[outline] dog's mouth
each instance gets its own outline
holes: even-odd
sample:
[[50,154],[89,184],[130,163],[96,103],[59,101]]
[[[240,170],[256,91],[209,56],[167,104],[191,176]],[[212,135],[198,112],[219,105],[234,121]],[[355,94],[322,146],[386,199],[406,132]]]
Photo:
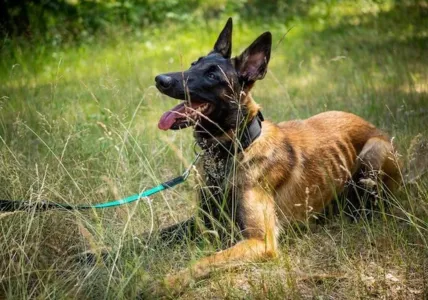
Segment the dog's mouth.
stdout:
[[162,130],[177,130],[182,129],[195,124],[202,118],[207,117],[211,113],[213,109],[213,105],[209,103],[205,102],[200,102],[191,100],[193,101],[186,101],[179,104],[170,110],[164,113],[160,119],[158,124],[158,128]]

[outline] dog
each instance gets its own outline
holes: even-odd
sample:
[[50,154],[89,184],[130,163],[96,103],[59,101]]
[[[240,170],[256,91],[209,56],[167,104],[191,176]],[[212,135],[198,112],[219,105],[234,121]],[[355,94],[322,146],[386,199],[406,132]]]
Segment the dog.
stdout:
[[[271,53],[272,37],[270,32],[263,33],[239,55],[232,58],[232,19],[230,18],[221,32],[212,51],[196,60],[187,71],[162,74],[155,77],[156,86],[160,92],[183,102],[162,115],[157,127],[163,130],[178,130],[193,126],[195,141],[204,152],[198,166],[200,175],[205,182],[200,191],[200,215],[165,230],[160,235],[182,232],[196,232],[196,224],[201,220],[205,229],[214,230],[222,237],[229,237],[228,248],[201,259],[189,268],[172,275],[167,276],[162,287],[172,291],[183,288],[193,281],[208,276],[213,269],[235,262],[247,262],[259,259],[269,259],[278,256],[278,235],[283,227],[295,222],[307,221],[310,216],[323,211],[336,196],[347,192],[352,186],[348,184],[351,179],[360,179],[357,184],[368,174],[383,186],[384,190],[393,191],[400,182],[399,164],[394,155],[394,150],[389,138],[372,124],[351,113],[335,111],[324,112],[304,120],[294,120],[276,124],[264,119],[257,104],[251,95],[251,91],[256,81],[265,78]],[[242,240],[236,241],[231,232],[238,232]]]

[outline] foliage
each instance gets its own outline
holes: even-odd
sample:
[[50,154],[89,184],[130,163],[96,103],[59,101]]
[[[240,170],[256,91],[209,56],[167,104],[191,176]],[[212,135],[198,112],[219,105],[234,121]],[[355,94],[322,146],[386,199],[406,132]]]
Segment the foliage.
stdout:
[[[230,15],[239,16],[247,21],[254,21],[263,22],[275,19],[281,22],[287,22],[306,16],[312,7],[316,4],[321,4],[327,18],[331,9],[335,4],[337,0],[324,0],[320,1],[308,0],[303,1],[295,0],[286,1],[280,0],[263,1],[259,0],[206,1],[200,0],[188,0],[184,1],[174,0],[157,1],[153,0],[106,0],[102,1],[84,0],[0,0],[0,7],[1,14],[0,23],[0,32],[13,37],[18,36],[37,38],[48,40],[74,40],[92,35],[95,32],[113,28],[125,27],[143,29],[148,26],[168,22],[180,23],[203,22]],[[317,18],[323,17],[319,14]]]

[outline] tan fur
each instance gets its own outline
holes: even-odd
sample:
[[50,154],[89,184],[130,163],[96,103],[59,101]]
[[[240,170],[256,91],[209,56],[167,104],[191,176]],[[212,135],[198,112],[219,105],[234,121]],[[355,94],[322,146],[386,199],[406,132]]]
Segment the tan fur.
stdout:
[[[243,194],[241,206],[244,225],[243,240],[230,248],[198,261],[192,267],[166,279],[166,287],[174,289],[185,286],[193,280],[207,276],[212,269],[235,261],[244,262],[256,259],[275,257],[278,253],[277,236],[282,226],[294,221],[306,221],[312,214],[321,212],[332,199],[344,189],[345,184],[357,170],[364,166],[372,171],[383,171],[381,177],[389,189],[394,189],[400,180],[397,164],[392,152],[393,148],[387,137],[374,126],[356,115],[344,112],[328,111],[304,120],[284,122],[277,124],[267,121],[263,122],[261,135],[242,153],[238,155],[237,190]],[[259,108],[249,93],[244,100],[253,117]]]

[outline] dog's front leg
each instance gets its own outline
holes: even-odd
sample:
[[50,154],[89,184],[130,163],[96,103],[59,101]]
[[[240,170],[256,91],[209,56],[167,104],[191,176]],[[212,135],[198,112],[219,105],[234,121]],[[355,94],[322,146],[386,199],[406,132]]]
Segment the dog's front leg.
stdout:
[[158,239],[163,243],[175,243],[180,242],[187,238],[191,240],[195,239],[197,232],[197,224],[196,217],[192,217],[186,220],[170,226],[162,229],[158,235]]
[[239,212],[244,226],[243,231],[244,240],[225,250],[216,253],[210,256],[197,261],[193,266],[174,275],[168,276],[164,282],[164,287],[171,292],[179,292],[193,281],[204,278],[209,276],[210,272],[219,267],[226,266],[230,263],[235,262],[245,263],[259,259],[267,259],[277,256],[277,248],[275,203],[272,196],[263,189],[258,187],[246,191],[239,207],[242,211]]

